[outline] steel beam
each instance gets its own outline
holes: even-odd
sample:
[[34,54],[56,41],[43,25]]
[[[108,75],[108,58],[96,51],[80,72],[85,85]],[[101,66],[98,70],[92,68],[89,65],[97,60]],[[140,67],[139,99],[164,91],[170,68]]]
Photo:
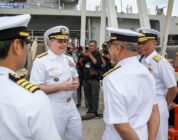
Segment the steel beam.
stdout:
[[85,47],[86,31],[86,0],[81,0],[81,26],[80,41],[80,45],[83,47]]
[[101,21],[100,26],[101,24],[100,29],[100,34],[99,49],[103,48],[102,47],[102,43],[105,41],[105,37],[106,25],[106,1],[104,0],[100,1],[102,2],[101,15]]
[[107,10],[108,22],[108,24],[110,27],[118,28],[117,13],[115,6],[115,0],[105,0],[106,4],[107,8],[106,6]]
[[150,24],[149,19],[147,7],[146,0],[137,0],[137,4],[138,10],[140,21],[140,25],[141,27],[145,27],[150,28]]
[[174,2],[174,0],[169,0],[168,2],[167,15],[166,13],[165,25],[163,33],[163,37],[161,39],[161,47],[162,45],[161,51],[161,55],[164,56],[165,56],[167,44],[168,39],[168,35],[170,30],[171,19],[173,6]]

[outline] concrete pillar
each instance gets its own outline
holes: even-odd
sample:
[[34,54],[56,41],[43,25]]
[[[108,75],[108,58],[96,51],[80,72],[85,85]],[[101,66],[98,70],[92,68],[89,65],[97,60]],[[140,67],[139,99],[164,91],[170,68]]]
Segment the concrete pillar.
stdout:
[[161,55],[164,56],[165,56],[167,44],[169,31],[170,31],[170,26],[171,20],[172,12],[174,1],[175,0],[169,0],[168,3],[167,13],[165,22],[164,26],[165,24],[163,35],[163,37],[161,37],[161,47],[162,45],[161,51]]
[[151,28],[150,25],[148,13],[147,7],[146,0],[137,0],[137,4],[138,10],[140,21],[140,26],[143,27]]
[[100,1],[102,2],[101,13],[101,21],[100,26],[101,24],[100,29],[100,36],[99,45],[99,49],[103,48],[102,47],[102,43],[105,41],[105,37],[106,25],[106,1],[104,0]]
[[60,0],[58,0],[58,5],[59,9],[61,9]]
[[108,22],[108,24],[110,27],[118,28],[117,13],[115,6],[115,0],[105,0],[106,4],[107,8],[106,6],[107,10]]
[[91,33],[92,35],[91,30],[91,19],[92,18],[88,17],[88,40],[91,40]]
[[81,27],[80,40],[80,44],[83,48],[85,46],[86,32],[86,0],[82,0],[81,3]]

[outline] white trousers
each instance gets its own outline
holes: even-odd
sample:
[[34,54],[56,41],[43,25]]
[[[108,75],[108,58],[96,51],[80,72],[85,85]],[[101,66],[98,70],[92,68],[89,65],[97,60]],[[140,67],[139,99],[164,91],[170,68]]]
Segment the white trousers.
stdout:
[[59,134],[62,138],[64,140],[83,140],[82,129],[82,124],[80,115],[77,109],[73,100],[69,101],[71,102],[64,102],[58,103],[54,102],[50,103],[52,104],[52,108],[54,116],[55,123]]
[[158,100],[158,104],[160,115],[160,125],[157,136],[156,140],[168,140],[168,123],[169,113],[167,103],[165,97],[163,98]]

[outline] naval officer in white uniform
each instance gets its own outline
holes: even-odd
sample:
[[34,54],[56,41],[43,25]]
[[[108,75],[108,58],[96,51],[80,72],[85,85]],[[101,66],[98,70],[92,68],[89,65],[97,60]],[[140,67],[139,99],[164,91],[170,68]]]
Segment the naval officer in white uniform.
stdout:
[[28,82],[28,81],[17,76],[15,72],[17,70],[23,68],[25,63],[28,49],[28,45],[30,42],[29,38],[28,40],[29,34],[26,30],[27,30],[27,25],[30,20],[31,16],[27,14],[23,15],[4,17],[0,17],[0,91],[0,139],[3,140],[61,140],[57,132],[52,114],[48,97],[41,91],[40,92],[39,87]]
[[144,57],[141,59],[141,63],[145,65],[150,71],[153,75],[155,79],[156,83],[156,101],[158,104],[159,111],[160,115],[160,124],[156,140],[167,140],[168,138],[168,118],[169,116],[168,107],[170,104],[174,99],[177,93],[177,86],[174,72],[173,68],[167,60],[163,57],[157,53],[155,49],[157,45],[157,40],[159,36],[159,32],[153,29],[143,27],[136,30],[146,36],[138,38],[138,40],[139,46]]
[[147,123],[150,117],[152,110],[154,101],[155,93],[155,82],[153,77],[146,67],[145,67],[139,62],[135,53],[131,51],[135,44],[131,43],[137,43],[139,34],[135,32],[129,30],[123,29],[116,29],[110,27],[106,29],[110,31],[111,35],[109,42],[108,47],[112,62],[116,64],[116,66],[108,72],[106,73],[103,81],[104,101],[104,120],[106,124],[106,129],[103,136],[103,140],[148,140],[148,130]]
[[66,140],[82,140],[82,127],[81,118],[79,113],[72,98],[73,91],[77,89],[79,84],[78,80],[78,76],[74,61],[71,56],[65,54],[66,49],[69,38],[69,29],[64,26],[56,26],[51,28],[45,32],[44,37],[48,45],[49,49],[48,51],[38,56],[35,60],[33,64],[30,79],[31,82],[37,84],[48,96],[50,98],[57,129],[59,134]]

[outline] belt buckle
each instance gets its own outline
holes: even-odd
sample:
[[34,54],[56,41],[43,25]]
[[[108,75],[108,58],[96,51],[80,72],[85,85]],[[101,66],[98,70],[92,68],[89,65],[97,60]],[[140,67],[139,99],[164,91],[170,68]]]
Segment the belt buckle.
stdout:
[[66,102],[70,102],[71,101],[71,97],[67,98]]

